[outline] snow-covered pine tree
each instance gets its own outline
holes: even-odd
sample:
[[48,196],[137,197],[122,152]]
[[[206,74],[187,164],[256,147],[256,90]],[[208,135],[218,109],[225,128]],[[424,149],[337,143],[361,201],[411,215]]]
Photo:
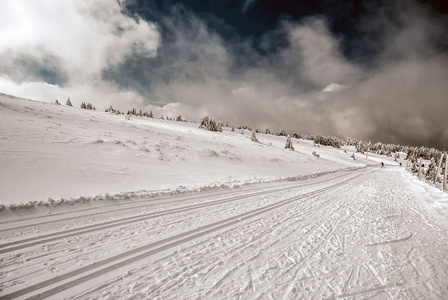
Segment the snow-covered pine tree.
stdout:
[[116,113],[116,110],[110,105],[110,106],[107,110],[106,108],[106,112]]
[[290,134],[289,136],[288,134],[285,146],[285,149],[289,149],[293,151],[294,151],[293,143],[292,142]]
[[66,106],[71,106],[72,108],[72,104],[70,100],[70,97],[69,97],[66,103]]
[[153,114],[152,109],[149,114],[149,117],[152,118],[153,118]]
[[431,158],[431,160],[425,174],[425,179],[433,181],[435,179],[435,175],[436,167],[434,158]]
[[282,130],[276,135],[281,136],[287,136],[286,131],[284,129],[280,129]]
[[221,122],[219,122],[217,123],[214,119],[207,117],[209,116],[204,116],[201,120],[201,122],[199,128],[203,128],[210,131],[217,131],[222,132],[222,126]]
[[435,175],[433,179],[433,184],[435,184],[438,178],[438,176],[440,172],[443,159],[445,154],[441,153],[437,163],[437,167],[435,171]]
[[253,130],[252,129],[251,139],[250,137],[251,141],[255,142],[259,142],[256,136],[256,132]]
[[443,179],[442,181],[443,185],[442,184],[442,189],[445,190],[447,184],[448,176],[448,154],[445,154],[445,162],[444,167],[445,165]]
[[56,99],[55,102],[56,105],[61,105],[59,101]]

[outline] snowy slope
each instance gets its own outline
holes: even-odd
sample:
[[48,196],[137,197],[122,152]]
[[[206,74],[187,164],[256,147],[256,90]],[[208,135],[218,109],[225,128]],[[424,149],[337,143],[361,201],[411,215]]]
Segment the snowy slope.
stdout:
[[[353,161],[348,153],[329,147],[314,148],[310,141],[294,140],[295,152],[284,150],[285,137],[258,134],[259,143],[250,142],[250,132],[246,130],[243,136],[238,129],[233,133],[227,127],[222,134],[198,129],[198,124],[134,117],[127,121],[124,116],[102,112],[82,110],[78,108],[26,100],[0,94],[0,169],[0,204],[4,204],[84,196],[93,196],[106,193],[111,194],[130,191],[172,189],[181,185],[189,187],[207,185],[226,182],[252,180],[256,178],[272,178],[310,174],[348,167],[362,166],[371,162],[361,160]],[[318,159],[311,154],[315,150],[321,155]]]
[[[128,120],[121,116],[38,102],[0,95],[1,202],[9,206],[0,210],[0,299],[346,299],[445,299],[448,292],[448,194],[419,180],[390,159],[377,155],[356,155],[356,161],[350,158],[354,148],[313,147],[310,141],[294,140],[295,152],[283,149],[286,138],[259,134],[260,143],[250,142],[248,130],[244,135],[226,128],[222,134],[197,129],[197,124],[134,117]],[[44,200],[48,198],[65,197],[61,201],[33,202],[30,210],[10,203]],[[378,168],[381,161],[386,162],[386,169]],[[320,154],[319,158],[312,155],[313,150]],[[96,197],[79,196],[102,194]]]

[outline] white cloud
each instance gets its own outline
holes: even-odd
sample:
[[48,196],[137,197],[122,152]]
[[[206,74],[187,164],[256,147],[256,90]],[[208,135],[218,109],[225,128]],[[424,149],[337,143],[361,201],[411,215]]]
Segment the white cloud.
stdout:
[[329,84],[335,82],[346,84],[351,82],[357,79],[360,73],[357,67],[347,61],[341,53],[340,45],[340,41],[329,32],[326,22],[320,18],[310,18],[299,24],[288,25],[289,41],[291,45],[284,54],[284,61],[290,61],[296,64],[302,77],[315,87],[319,88],[323,88]]
[[[16,60],[25,58],[33,64],[38,64],[45,59],[45,68],[52,67],[65,76],[67,81],[63,87],[53,87],[57,90],[76,90],[76,87],[89,86],[94,90],[99,86],[97,93],[105,93],[102,97],[107,97],[109,92],[114,93],[121,92],[115,87],[111,86],[110,91],[106,88],[108,84],[104,83],[101,78],[101,73],[104,69],[118,64],[129,55],[155,56],[159,42],[159,33],[154,25],[139,19],[135,19],[126,15],[118,1],[100,0],[86,1],[30,0],[26,1],[2,0],[0,4],[0,61],[0,68],[12,69]],[[16,82],[16,86],[2,92],[9,92],[13,91],[20,96],[31,91],[33,86],[43,86],[47,92],[51,90],[44,83],[40,85],[38,81],[26,81],[27,76],[22,76],[22,82]],[[0,87],[5,88],[11,85],[11,78],[7,79],[4,73],[1,78]],[[43,93],[36,87],[35,93]]]

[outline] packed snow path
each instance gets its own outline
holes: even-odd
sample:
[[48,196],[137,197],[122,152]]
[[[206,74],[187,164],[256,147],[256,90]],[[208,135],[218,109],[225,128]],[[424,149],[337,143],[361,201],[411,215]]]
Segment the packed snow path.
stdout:
[[399,168],[382,169],[368,168],[355,171],[342,171],[307,180],[254,185],[235,190],[206,192],[153,199],[135,199],[106,206],[83,208],[37,216],[19,216],[17,221],[0,221],[0,298],[63,299],[320,299],[445,299],[448,295],[448,248],[447,219],[436,217],[436,213],[412,187],[407,175]]

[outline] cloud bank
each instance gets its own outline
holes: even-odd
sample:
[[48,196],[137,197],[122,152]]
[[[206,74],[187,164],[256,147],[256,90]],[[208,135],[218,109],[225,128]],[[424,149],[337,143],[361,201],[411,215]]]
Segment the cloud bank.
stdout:
[[[324,16],[311,16],[297,21],[286,18],[279,21],[276,29],[266,33],[258,40],[235,36],[228,38],[218,33],[211,24],[222,26],[222,20],[197,15],[187,7],[179,4],[172,6],[166,15],[151,11],[151,19],[139,12],[127,9],[132,2],[113,2],[97,0],[93,4],[80,3],[44,5],[50,1],[30,1],[25,5],[6,0],[0,4],[1,27],[0,38],[8,41],[0,46],[1,61],[0,90],[21,96],[49,100],[70,96],[81,101],[92,101],[100,108],[111,104],[121,109],[146,106],[159,114],[175,116],[179,114],[190,120],[196,120],[207,114],[236,125],[248,125],[254,128],[292,131],[310,134],[321,134],[414,145],[427,145],[448,149],[448,87],[446,80],[448,73],[446,18],[435,14],[428,8],[409,1],[400,1],[384,5],[363,18],[359,24],[359,37],[350,40],[332,31],[331,21]],[[243,12],[257,1],[243,1],[239,11]],[[343,86],[330,92],[323,92],[331,83]],[[346,47],[351,49],[352,56],[347,56]]]
[[127,57],[136,55],[146,58],[155,57],[159,41],[159,33],[153,24],[128,16],[121,2],[103,0],[85,1],[58,1],[36,0],[20,1],[6,0],[0,2],[0,70],[0,90],[20,96],[46,101],[54,101],[55,97],[61,100],[71,96],[75,103],[83,101],[113,103],[125,99],[131,103],[143,104],[143,97],[131,91],[122,91],[115,84],[102,80],[102,70],[120,64]]

